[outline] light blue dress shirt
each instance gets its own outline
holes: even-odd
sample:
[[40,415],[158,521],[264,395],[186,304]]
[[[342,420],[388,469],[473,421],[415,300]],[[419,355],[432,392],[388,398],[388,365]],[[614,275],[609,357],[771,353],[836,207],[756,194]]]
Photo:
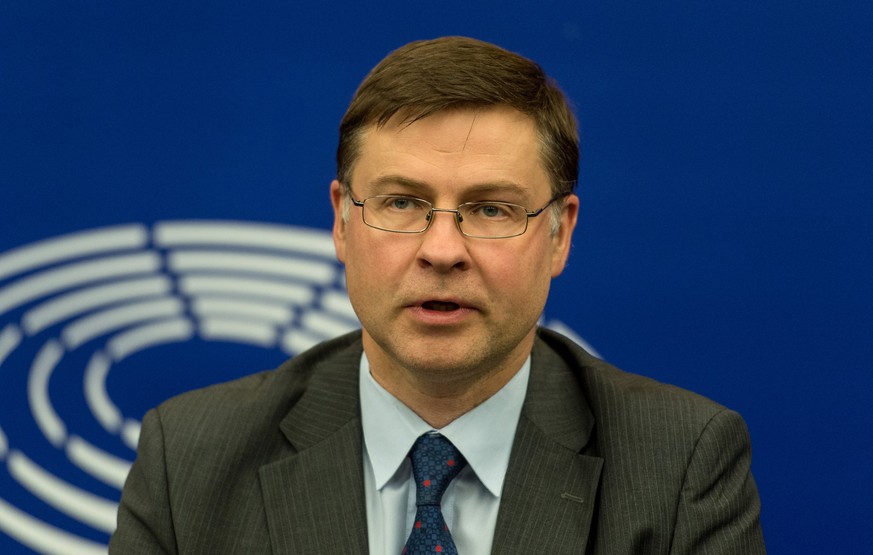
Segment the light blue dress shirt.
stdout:
[[[455,445],[469,463],[447,488],[442,501],[442,511],[460,555],[488,554],[491,550],[503,484],[518,420],[526,393],[530,370],[530,356],[521,369],[504,387],[484,402],[438,431]],[[415,493],[411,465],[407,455],[415,440],[421,435],[434,429],[376,382],[370,373],[367,358],[363,355],[360,367],[360,393],[364,442],[364,457],[363,464],[370,554],[399,555],[411,530],[416,512]]]

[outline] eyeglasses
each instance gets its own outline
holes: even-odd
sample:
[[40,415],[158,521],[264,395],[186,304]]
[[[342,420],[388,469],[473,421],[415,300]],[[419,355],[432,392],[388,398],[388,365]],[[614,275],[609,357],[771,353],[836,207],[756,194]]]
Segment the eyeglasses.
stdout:
[[373,228],[394,233],[423,233],[431,226],[435,212],[445,212],[454,214],[457,227],[462,234],[468,237],[490,239],[515,237],[524,234],[528,227],[528,220],[539,215],[555,201],[567,195],[563,194],[554,197],[540,209],[532,211],[516,204],[493,201],[464,203],[453,209],[436,208],[430,201],[414,197],[401,195],[378,195],[358,201],[354,198],[349,189],[349,197],[354,205],[362,208],[362,217],[365,224]]

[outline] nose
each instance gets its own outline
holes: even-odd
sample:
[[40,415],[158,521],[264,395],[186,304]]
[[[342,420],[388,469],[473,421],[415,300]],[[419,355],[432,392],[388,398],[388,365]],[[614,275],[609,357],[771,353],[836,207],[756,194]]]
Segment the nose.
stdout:
[[458,224],[459,214],[454,210],[434,208],[430,215],[430,226],[422,235],[422,241],[418,253],[419,264],[426,267],[430,267],[440,272],[444,272],[454,269],[465,269],[469,267],[470,263],[467,238],[461,233]]

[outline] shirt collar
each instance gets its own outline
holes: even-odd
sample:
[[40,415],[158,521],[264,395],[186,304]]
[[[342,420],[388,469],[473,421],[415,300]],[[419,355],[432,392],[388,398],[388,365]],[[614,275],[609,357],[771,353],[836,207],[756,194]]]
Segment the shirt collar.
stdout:
[[[525,397],[530,371],[530,356],[522,367],[506,385],[488,399],[439,431],[459,449],[478,478],[493,496],[500,497],[519,416]],[[365,447],[373,468],[376,488],[381,490],[400,467],[416,439],[421,435],[434,429],[375,381],[370,373],[368,361],[364,353],[360,366],[360,392],[363,430]]]

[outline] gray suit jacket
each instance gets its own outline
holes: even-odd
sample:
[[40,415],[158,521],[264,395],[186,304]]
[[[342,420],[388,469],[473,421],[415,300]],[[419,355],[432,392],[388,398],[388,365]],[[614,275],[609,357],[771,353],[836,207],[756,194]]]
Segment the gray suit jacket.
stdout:
[[[495,534],[493,553],[702,554],[752,554],[765,552],[759,522],[759,499],[750,471],[750,443],[745,425],[739,415],[695,394],[620,371],[591,356],[558,334],[541,329],[532,354],[531,378],[510,458]],[[149,412],[144,418],[138,456],[124,489],[118,516],[118,529],[110,542],[110,553],[358,554],[368,551],[362,467],[362,434],[358,396],[358,370],[362,350],[359,332],[320,345],[274,370],[182,395]]]

